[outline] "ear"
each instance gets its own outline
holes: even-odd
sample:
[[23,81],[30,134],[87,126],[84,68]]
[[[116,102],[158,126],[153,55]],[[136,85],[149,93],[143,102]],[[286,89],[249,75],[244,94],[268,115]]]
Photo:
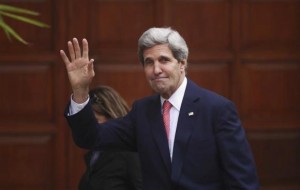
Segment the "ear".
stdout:
[[185,71],[185,70],[187,66],[187,60],[185,59],[179,62],[180,64],[180,69],[181,71]]

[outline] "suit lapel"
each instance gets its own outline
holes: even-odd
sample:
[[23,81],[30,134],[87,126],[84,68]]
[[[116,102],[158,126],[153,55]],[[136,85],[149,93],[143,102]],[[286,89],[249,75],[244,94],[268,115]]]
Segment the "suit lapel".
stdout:
[[196,86],[189,81],[188,82],[186,90],[181,107],[179,116],[178,121],[175,139],[172,160],[172,181],[176,181],[179,179],[181,172],[183,164],[184,159],[186,154],[187,146],[189,146],[189,141],[190,137],[193,132],[194,128],[197,123],[198,108],[195,103],[199,98],[199,96],[197,96],[196,90]]
[[159,96],[157,96],[157,97],[153,102],[148,112],[148,116],[150,125],[151,125],[151,129],[154,140],[156,143],[157,147],[159,150],[163,161],[165,165],[168,172],[170,173],[171,167],[171,162],[168,144],[164,127],[161,111],[161,105]]

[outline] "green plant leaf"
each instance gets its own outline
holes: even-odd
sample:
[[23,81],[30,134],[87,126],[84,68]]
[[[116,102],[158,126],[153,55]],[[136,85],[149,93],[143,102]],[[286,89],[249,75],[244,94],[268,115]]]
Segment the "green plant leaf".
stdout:
[[7,38],[11,41],[11,37],[9,33],[6,29],[4,26],[4,28],[2,27],[5,23],[1,15],[0,16],[0,26],[3,30]]
[[0,4],[0,10],[3,11],[17,13],[31,15],[35,16],[39,15],[39,13],[31,10],[20,8],[13,6],[8,5]]
[[9,37],[11,40],[10,35],[14,37],[15,39],[24,44],[28,45],[28,42],[26,41],[16,32],[8,25],[3,21],[3,18],[1,23],[1,20],[0,22],[0,26],[5,32]]
[[17,7],[3,4],[0,3],[0,26],[9,40],[11,40],[11,38],[14,38],[20,42],[27,45],[28,43],[12,28],[7,24],[5,23],[4,18],[4,17],[8,17],[19,21],[39,27],[44,28],[50,28],[50,26],[44,23],[37,20],[20,15],[21,14],[34,16],[38,16],[39,14],[40,13],[31,10]]
[[12,18],[13,19],[21,21],[27,23],[32,24],[32,25],[44,28],[49,28],[50,26],[42,22],[29,18],[22,16],[17,15],[15,14],[9,13],[2,11],[0,11],[0,15]]

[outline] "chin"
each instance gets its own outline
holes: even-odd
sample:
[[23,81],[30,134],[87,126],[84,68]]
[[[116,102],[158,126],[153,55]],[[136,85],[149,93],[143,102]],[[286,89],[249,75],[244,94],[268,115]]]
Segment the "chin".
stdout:
[[158,89],[155,91],[161,95],[167,94],[167,91],[164,89]]

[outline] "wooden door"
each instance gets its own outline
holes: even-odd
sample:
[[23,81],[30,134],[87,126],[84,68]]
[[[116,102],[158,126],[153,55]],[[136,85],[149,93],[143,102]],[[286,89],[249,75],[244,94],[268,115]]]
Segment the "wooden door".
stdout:
[[217,92],[231,99],[236,103],[256,160],[258,172],[263,190],[295,190],[300,188],[300,170],[298,162],[300,161],[300,18],[300,0],[112,0],[34,0],[16,0],[12,1],[0,0],[0,2],[32,9],[41,13],[39,19],[51,25],[51,29],[42,29],[5,19],[32,44],[25,46],[15,41],[9,42],[2,31],[0,38],[0,106],[0,167],[2,171],[0,175],[0,190],[75,190],[79,179],[84,170],[83,155],[85,151],[75,146],[71,138],[70,131],[63,116],[65,106],[70,96],[70,90],[64,66],[59,56],[59,49],[66,49],[66,42],[74,37],[88,39],[90,44],[90,57],[94,58],[96,75],[92,86],[103,84],[113,86],[131,104],[134,100],[152,93],[145,79],[137,58],[137,41],[142,32],[153,26],[170,26],[179,31],[186,40],[190,49],[188,77],[204,87]]

